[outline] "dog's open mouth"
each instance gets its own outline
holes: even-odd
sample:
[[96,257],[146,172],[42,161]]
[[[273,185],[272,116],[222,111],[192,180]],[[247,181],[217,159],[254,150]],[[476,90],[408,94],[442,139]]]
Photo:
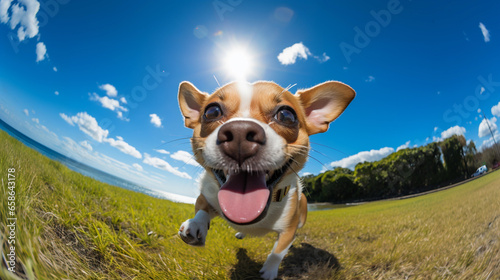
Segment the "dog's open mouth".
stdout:
[[284,175],[293,161],[293,159],[291,159],[279,169],[275,170],[271,175],[266,171],[258,171],[248,172],[242,170],[236,173],[226,176],[223,170],[212,169],[213,173],[221,186],[218,195],[219,204],[222,210],[224,216],[232,222],[238,224],[251,224],[260,221],[265,215],[271,201],[273,189]]

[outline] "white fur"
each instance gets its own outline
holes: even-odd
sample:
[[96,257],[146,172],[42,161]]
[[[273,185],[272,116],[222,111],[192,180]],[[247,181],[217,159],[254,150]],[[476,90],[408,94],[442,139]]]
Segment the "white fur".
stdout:
[[241,81],[237,83],[238,92],[240,97],[240,104],[239,108],[240,114],[243,117],[250,117],[250,111],[251,103],[253,96],[253,85],[252,85],[247,82],[246,82]]
[[239,232],[238,231],[235,235],[235,236],[237,239],[241,239],[245,238],[246,234]]
[[287,253],[289,249],[293,242],[291,242],[287,248],[280,253],[279,254],[275,253],[274,252],[278,242],[275,242],[272,252],[268,256],[265,263],[260,271],[262,279],[271,280],[276,278],[278,274],[279,266],[282,260]]
[[[182,231],[179,231],[179,233],[185,237],[189,237],[187,236],[190,235],[197,238],[197,233],[199,232],[201,236],[200,241],[201,239],[201,244],[205,244],[207,234],[210,221],[210,217],[209,213],[208,213],[203,210],[199,210],[196,214],[194,218],[186,220],[181,226]],[[192,240],[195,241],[197,240]]]

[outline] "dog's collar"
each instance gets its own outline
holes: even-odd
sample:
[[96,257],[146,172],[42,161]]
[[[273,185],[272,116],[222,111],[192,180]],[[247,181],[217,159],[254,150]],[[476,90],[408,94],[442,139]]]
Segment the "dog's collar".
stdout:
[[273,202],[281,202],[283,198],[287,195],[289,191],[291,186],[289,185],[282,189],[277,189],[277,190],[273,192],[272,201]]

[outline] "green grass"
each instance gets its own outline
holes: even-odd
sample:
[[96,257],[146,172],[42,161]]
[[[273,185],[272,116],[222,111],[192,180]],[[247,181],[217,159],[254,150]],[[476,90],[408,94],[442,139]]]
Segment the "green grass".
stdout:
[[[76,173],[26,147],[3,132],[0,132],[0,176],[4,181],[0,193],[0,234],[3,256],[8,252],[6,218],[7,214],[7,168],[16,168],[16,205],[17,229],[16,233],[17,275],[10,274],[3,263],[0,273],[2,279],[254,279],[273,245],[276,235],[238,240],[234,236],[235,232],[220,217],[212,221],[205,248],[193,248],[183,243],[177,236],[178,227],[184,220],[193,216],[194,206],[158,199],[105,184]],[[494,172],[471,182],[448,190],[406,200],[375,202],[359,206],[326,211],[310,212],[306,226],[299,230],[294,245],[282,264],[279,275],[284,279],[500,279],[500,172]]]

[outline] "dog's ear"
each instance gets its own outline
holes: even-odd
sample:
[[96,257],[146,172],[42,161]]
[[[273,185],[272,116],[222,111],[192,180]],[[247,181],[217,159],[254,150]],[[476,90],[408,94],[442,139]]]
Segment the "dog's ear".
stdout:
[[181,112],[184,117],[185,121],[185,126],[192,129],[200,122],[200,116],[202,107],[208,95],[205,93],[198,90],[192,83],[185,81],[180,84],[179,88],[178,99]]
[[309,135],[328,131],[329,123],[336,119],[346,108],[356,95],[355,91],[347,85],[340,82],[333,81],[329,81],[304,90],[298,90],[296,94],[302,104],[305,111],[306,117],[307,131]]

